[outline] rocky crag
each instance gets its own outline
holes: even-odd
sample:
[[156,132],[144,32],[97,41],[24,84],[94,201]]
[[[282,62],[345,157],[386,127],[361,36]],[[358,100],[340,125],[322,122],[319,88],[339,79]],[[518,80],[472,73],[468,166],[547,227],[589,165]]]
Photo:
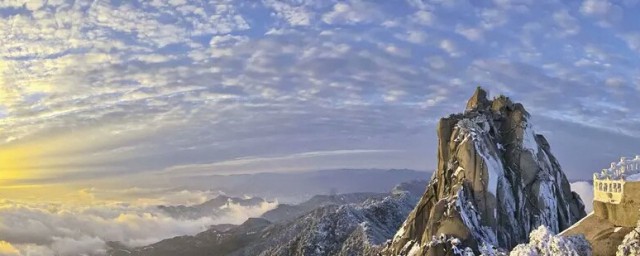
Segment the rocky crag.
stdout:
[[558,233],[585,216],[584,206],[578,195],[571,191],[569,183],[558,162],[551,152],[549,144],[543,136],[535,133],[530,122],[530,115],[521,104],[512,102],[508,97],[501,96],[489,101],[486,91],[479,87],[468,101],[465,112],[442,118],[437,127],[438,143],[438,167],[420,201],[384,251],[385,255],[467,255],[483,253],[487,255],[493,251],[502,249],[509,250],[521,243],[529,241],[529,233],[543,224],[553,233]]

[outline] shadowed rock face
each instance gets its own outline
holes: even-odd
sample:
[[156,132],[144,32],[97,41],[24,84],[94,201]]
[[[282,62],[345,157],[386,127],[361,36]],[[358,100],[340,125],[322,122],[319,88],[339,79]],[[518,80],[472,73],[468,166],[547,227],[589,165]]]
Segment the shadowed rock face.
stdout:
[[500,248],[509,249],[528,240],[528,234],[540,225],[544,225],[557,234],[585,216],[584,207],[578,195],[570,191],[569,183],[552,153],[548,143],[542,135],[535,134],[529,121],[529,115],[521,104],[512,102],[509,98],[502,96],[488,101],[486,91],[478,88],[467,104],[464,114],[455,114],[440,120],[437,129],[439,139],[438,150],[438,168],[419,203],[409,216],[401,229],[383,252],[387,255],[452,255],[455,250],[469,248],[477,253],[483,244]]

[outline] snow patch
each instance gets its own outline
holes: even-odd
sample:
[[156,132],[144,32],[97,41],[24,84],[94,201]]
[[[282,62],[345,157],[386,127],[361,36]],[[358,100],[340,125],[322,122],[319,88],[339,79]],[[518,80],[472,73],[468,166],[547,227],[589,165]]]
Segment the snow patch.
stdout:
[[460,188],[457,195],[457,205],[461,218],[464,223],[470,230],[475,238],[484,243],[493,245],[498,244],[498,240],[495,233],[492,229],[482,225],[480,221],[480,214],[476,210],[472,202],[465,198],[463,188]]
[[627,177],[626,178],[625,180],[630,181],[640,181],[640,173],[636,174],[634,174]]
[[600,173],[596,173],[596,177],[602,179],[608,178],[611,179],[620,179],[634,181],[640,181],[640,155],[637,155],[633,158],[621,157],[620,161],[616,162],[612,162],[609,168],[603,169]]
[[640,255],[640,220],[638,226],[625,236],[622,242],[618,247],[616,254],[616,256],[639,255]]
[[419,250],[420,252],[420,247],[418,243],[414,243],[413,245],[409,251],[407,255],[408,256],[418,256]]
[[588,241],[582,236],[574,236],[566,237],[552,234],[554,233],[545,226],[541,226],[530,233],[530,240],[528,244],[521,244],[517,246],[511,251],[510,256],[591,256],[591,249]]
[[504,176],[504,168],[501,161],[499,159],[495,154],[495,150],[491,148],[494,144],[489,136],[489,122],[485,116],[479,116],[470,120],[464,119],[457,123],[457,127],[462,132],[458,135],[463,137],[461,144],[468,141],[471,139],[477,152],[483,159],[486,165],[488,174],[487,185],[487,191],[497,197],[499,178]]
[[535,133],[531,124],[527,124],[525,130],[524,128],[523,141],[523,149],[530,151],[535,157],[538,153],[539,147],[536,140],[535,139]]

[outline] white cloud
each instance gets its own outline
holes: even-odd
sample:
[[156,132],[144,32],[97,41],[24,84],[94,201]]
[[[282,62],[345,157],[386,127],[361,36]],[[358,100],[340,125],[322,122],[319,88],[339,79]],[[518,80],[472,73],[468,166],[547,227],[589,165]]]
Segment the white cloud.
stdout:
[[587,213],[592,211],[593,209],[593,199],[594,197],[593,192],[593,188],[592,184],[588,182],[581,181],[579,182],[575,182],[570,184],[571,186],[571,190],[577,193],[581,198],[585,206],[585,210]]
[[583,14],[588,15],[605,15],[611,10],[612,4],[607,0],[584,0],[581,5],[580,10]]
[[483,40],[483,32],[482,30],[478,28],[474,28],[466,27],[458,25],[455,30],[456,32],[457,33],[463,36],[469,40],[475,42]]
[[389,90],[383,97],[383,99],[387,102],[393,102],[397,101],[407,94],[405,91],[399,90]]
[[606,27],[609,27],[618,22],[622,19],[623,15],[623,11],[621,7],[608,0],[584,0],[580,8],[580,11],[583,15],[595,18],[598,20],[598,25]]
[[401,48],[393,44],[388,44],[390,45],[382,45],[381,47],[388,53],[394,56],[406,58],[410,56],[410,52],[407,50],[409,49]]
[[287,162],[293,162],[297,160],[303,159],[326,158],[340,156],[346,156],[363,155],[396,152],[396,150],[376,150],[356,149],[354,150],[315,151],[278,156],[254,157],[248,157],[206,164],[193,164],[169,167],[165,171],[166,173],[176,175],[184,175],[205,174],[214,169],[218,170],[220,173],[228,170],[239,169],[245,169],[248,171],[255,170],[259,170],[259,166],[273,165],[274,166],[280,166],[281,169],[288,165]]
[[365,1],[359,0],[352,0],[345,2],[339,2],[335,4],[330,12],[326,13],[321,17],[323,21],[328,24],[349,24],[368,23],[381,18],[382,14],[380,10],[376,8],[374,4]]
[[433,56],[426,59],[426,60],[430,67],[436,69],[441,69],[445,67],[446,67],[447,63],[446,62],[442,57],[438,56]]
[[554,21],[558,24],[558,26],[562,29],[561,34],[566,35],[574,35],[579,33],[581,29],[579,23],[577,19],[571,15],[569,13],[567,10],[561,10],[554,13],[553,16]]
[[458,57],[462,55],[462,54],[457,48],[457,47],[453,41],[448,39],[443,39],[445,40],[440,41],[439,47],[447,53],[452,57]]
[[427,38],[427,34],[422,31],[416,30],[410,30],[403,34],[399,34],[395,36],[398,37],[398,38],[414,44],[423,44],[426,42]]
[[272,0],[268,0],[263,2],[274,10],[274,15],[284,20],[292,26],[307,26],[311,25],[311,20],[313,19],[314,13],[306,9],[307,8],[303,5],[294,6],[284,1]]
[[626,43],[629,48],[630,49],[639,53],[640,53],[640,33],[628,33],[620,36]]
[[418,24],[428,26],[433,24],[435,19],[434,15],[431,12],[423,10],[418,10],[420,11],[415,12],[410,18],[412,21]]
[[211,38],[210,42],[211,52],[211,56],[213,57],[232,56],[232,48],[241,43],[248,41],[248,39],[246,36],[224,35],[216,35]]
[[623,78],[617,77],[610,77],[605,80],[605,85],[610,86],[608,87],[618,88],[624,85],[625,84],[625,80]]
[[480,15],[482,19],[482,27],[487,30],[490,30],[495,29],[502,26],[506,24],[508,20],[508,13],[498,9],[485,9],[481,11]]
[[55,255],[68,256],[86,254],[99,254],[105,252],[105,243],[109,241],[119,241],[131,246],[142,246],[179,235],[192,235],[207,229],[210,225],[224,223],[239,224],[251,217],[256,217],[276,206],[277,202],[267,202],[255,207],[245,207],[233,204],[227,206],[229,210],[225,215],[214,218],[208,217],[197,219],[175,219],[166,215],[153,206],[146,206],[115,202],[111,203],[95,203],[91,206],[80,206],[76,207],[67,205],[40,203],[36,204],[5,201],[0,206],[0,242],[0,255]]

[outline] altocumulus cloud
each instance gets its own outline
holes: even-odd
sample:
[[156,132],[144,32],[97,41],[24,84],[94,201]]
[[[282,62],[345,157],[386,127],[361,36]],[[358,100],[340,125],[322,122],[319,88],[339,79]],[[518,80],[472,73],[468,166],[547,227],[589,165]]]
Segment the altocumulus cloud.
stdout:
[[[57,182],[159,171],[188,164],[222,162],[240,158],[357,149],[405,151],[404,159],[388,153],[386,162],[400,168],[431,169],[436,157],[424,159],[424,154],[435,156],[434,122],[441,116],[460,111],[466,96],[476,85],[483,85],[494,94],[505,93],[524,103],[539,120],[538,128],[555,144],[567,144],[596,132],[602,136],[592,137],[612,155],[601,155],[601,148],[556,152],[571,176],[585,176],[591,166],[605,165],[610,157],[640,150],[636,96],[640,91],[637,82],[637,42],[636,1],[487,1],[365,1],[357,0],[335,1],[294,0],[274,1],[61,1],[8,1],[0,4],[3,22],[0,34],[4,48],[0,50],[0,147],[41,144],[58,137],[40,163],[42,181],[31,180],[26,183],[47,183],[47,177],[61,177]],[[364,166],[367,162],[359,159],[347,164]],[[332,163],[318,162],[319,170]],[[576,161],[587,154],[591,161]],[[379,154],[368,159],[382,159]]]
[[[394,161],[396,166],[425,169],[433,165],[433,160],[421,160],[433,143],[432,123],[439,117],[460,109],[459,103],[472,87],[482,83],[495,93],[507,93],[535,109],[545,122],[577,124],[581,127],[627,136],[637,142],[637,119],[631,117],[638,88],[634,86],[636,60],[625,58],[635,51],[631,22],[636,5],[631,2],[585,1],[581,3],[503,1],[480,4],[469,2],[408,1],[392,3],[351,0],[347,1],[215,1],[207,2],[185,1],[48,1],[38,5],[28,0],[2,3],[4,24],[0,90],[2,99],[0,140],[10,145],[33,142],[53,136],[76,137],[68,131],[90,130],[95,138],[112,138],[108,141],[99,141],[62,154],[66,162],[80,163],[63,167],[50,163],[51,172],[78,172],[89,169],[105,175],[142,170],[158,170],[191,163],[220,162],[241,157],[358,148],[405,150],[412,161]],[[553,19],[539,20],[544,10],[553,10]],[[570,162],[570,169],[581,170],[590,165]],[[565,136],[549,134],[554,141],[565,141]],[[636,144],[629,143],[619,151],[631,151]],[[612,42],[606,41],[592,35],[608,35]]]

